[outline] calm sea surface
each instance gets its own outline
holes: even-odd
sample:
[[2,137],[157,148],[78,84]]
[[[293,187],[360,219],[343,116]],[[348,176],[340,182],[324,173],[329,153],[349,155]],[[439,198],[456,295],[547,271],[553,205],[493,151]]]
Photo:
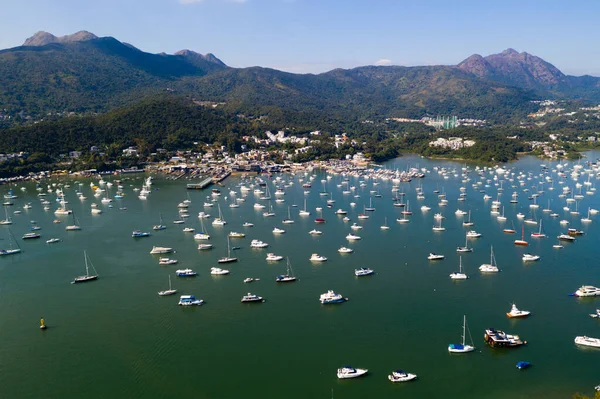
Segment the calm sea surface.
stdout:
[[[600,299],[578,299],[567,295],[583,284],[600,285],[600,215],[587,225],[580,221],[590,207],[600,209],[599,194],[587,195],[578,203],[579,217],[564,211],[565,199],[557,197],[567,185],[577,192],[574,179],[554,177],[554,191],[537,176],[522,185],[504,180],[501,199],[508,220],[502,224],[490,213],[491,199],[484,202],[482,188],[496,200],[499,186],[479,179],[471,164],[470,182],[461,183],[461,163],[426,160],[408,155],[384,165],[389,169],[428,168],[427,177],[399,185],[414,212],[407,224],[396,223],[402,209],[393,207],[392,181],[366,181],[366,187],[359,186],[360,178],[350,176],[348,186],[356,186],[355,193],[343,195],[342,175],[326,180],[326,174],[318,170],[309,194],[305,195],[298,176],[281,175],[282,181],[295,183],[285,189],[285,203],[273,203],[275,217],[266,218],[252,207],[259,197],[250,191],[239,208],[230,208],[232,189],[240,196],[240,176],[226,179],[219,202],[227,226],[211,226],[218,207],[203,208],[211,189],[190,192],[190,216],[184,226],[171,223],[178,218],[177,204],[186,199],[185,181],[155,180],[147,200],[139,200],[133,187],[141,188],[143,176],[124,176],[125,197],[108,207],[93,196],[89,180],[61,179],[68,204],[84,229],[66,233],[69,216],[55,216],[56,194],[48,193],[51,209],[43,211],[35,186],[29,183],[13,186],[18,197],[8,211],[15,223],[9,228],[24,252],[0,258],[0,398],[332,398],[362,398],[542,398],[566,398],[578,391],[589,393],[600,381],[600,350],[578,348],[572,341],[576,335],[600,336],[600,321],[587,316],[600,306]],[[456,247],[464,245],[466,229],[455,210],[470,211],[475,230],[484,236],[469,241],[475,250],[461,259],[469,280],[454,282],[448,276],[459,268]],[[513,245],[522,228],[516,213],[531,216],[529,194],[543,189],[535,217],[543,221],[546,240],[528,237],[538,226],[525,226],[527,249]],[[529,345],[514,349],[491,349],[483,343],[484,329],[491,327],[520,335]],[[227,234],[231,231],[245,232],[246,238],[230,240],[240,262],[225,266],[232,274],[212,277],[209,271],[227,251]],[[213,216],[205,225],[214,247],[211,251],[199,251],[191,233],[181,232],[186,225],[200,230],[198,212],[207,211]],[[464,314],[477,351],[461,355],[448,354],[447,344],[460,342]],[[289,257],[298,281],[290,284],[276,284],[274,278],[285,271],[285,262],[266,262],[267,251]],[[558,223],[563,218],[586,233],[560,250],[552,248],[558,234],[567,230]],[[158,266],[158,256],[148,254],[153,245],[174,247],[179,265]],[[370,369],[365,379],[338,381],[335,370],[346,364]],[[101,277],[95,282],[71,285],[72,278],[85,273],[84,249]],[[506,167],[539,175],[543,161],[527,157]],[[386,376],[396,368],[418,374],[418,381],[392,385]],[[322,306],[317,299],[330,288],[350,299],[341,305]],[[492,244],[501,273],[484,276],[477,267],[489,261]],[[205,306],[188,308],[177,307],[179,294],[191,294],[206,301]],[[533,314],[525,320],[507,319],[512,301]],[[356,219],[370,199],[372,189],[384,195],[374,199],[369,220]],[[265,304],[240,304],[240,298],[249,291],[266,298]],[[33,220],[41,227],[39,240],[21,240]],[[356,232],[363,240],[348,242],[345,238],[353,221],[364,227]],[[374,277],[355,278],[353,270],[364,265],[376,270]],[[445,232],[433,233],[434,213],[443,212]],[[190,267],[200,274],[195,278],[176,278],[175,269]],[[169,274],[178,295],[160,298],[156,292],[167,288]],[[1,248],[10,246],[8,226],[0,226]],[[325,187],[337,203],[329,210],[320,192]],[[520,259],[525,252],[541,255],[541,261],[526,264]],[[270,243],[269,249],[250,249],[252,238]],[[433,169],[434,165],[456,171],[447,180]],[[436,189],[447,193],[448,206],[439,208]],[[153,233],[150,238],[134,239],[130,233],[137,229]],[[446,260],[431,263],[426,259],[430,252],[445,254]],[[312,252],[329,257],[326,263],[309,263]],[[322,207],[326,224],[315,225],[316,207]],[[521,360],[531,361],[532,368],[520,372],[514,365]],[[347,209],[350,223],[333,213],[337,208]],[[162,231],[151,231],[161,216],[168,228]],[[104,211],[100,216],[90,214],[93,201]],[[355,252],[344,256],[336,251],[343,244]],[[305,198],[311,216],[299,217]],[[296,224],[282,225],[289,209]],[[466,187],[467,200],[459,203],[460,186]],[[513,224],[519,233],[510,236],[502,231]],[[513,191],[519,192],[519,204],[508,203]],[[38,329],[40,315],[46,318],[48,330]],[[415,189],[421,185],[426,198],[418,201]],[[549,204],[559,219],[542,212]],[[78,188],[89,198],[85,202],[76,198]],[[273,235],[273,227],[285,228],[286,234]],[[322,237],[307,234],[315,227],[323,232]],[[60,237],[61,243],[45,244],[50,237]],[[250,284],[242,283],[245,277],[261,278]],[[15,215],[28,202],[34,207]],[[422,213],[421,205],[429,205],[433,210]],[[255,223],[253,228],[241,227],[245,221]],[[471,186],[479,180],[484,183],[477,190]],[[268,181],[274,199],[274,179]],[[380,229],[387,219],[390,230]],[[591,153],[588,158],[595,160],[600,153]]]

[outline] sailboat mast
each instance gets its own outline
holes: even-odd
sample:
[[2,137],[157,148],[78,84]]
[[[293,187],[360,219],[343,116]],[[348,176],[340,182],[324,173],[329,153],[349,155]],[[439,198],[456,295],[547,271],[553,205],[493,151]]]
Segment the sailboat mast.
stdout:
[[86,270],[86,276],[89,276],[88,264],[87,259],[87,255],[85,249],[84,252],[84,258]]
[[464,315],[463,318],[463,329],[462,338],[462,342],[463,348],[465,344],[466,330],[465,332],[466,326],[466,315]]

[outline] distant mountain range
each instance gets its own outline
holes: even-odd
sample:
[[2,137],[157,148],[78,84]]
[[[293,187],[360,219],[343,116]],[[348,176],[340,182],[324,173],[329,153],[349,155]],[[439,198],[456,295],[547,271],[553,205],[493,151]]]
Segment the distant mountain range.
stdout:
[[600,101],[600,78],[588,76],[578,77],[565,75],[554,66],[538,57],[511,49],[485,57],[473,55],[456,66],[431,66],[411,67],[389,66],[366,66],[347,70],[337,69],[321,74],[294,74],[266,68],[231,68],[211,53],[203,55],[186,49],[172,55],[147,53],[111,37],[98,37],[89,32],[83,31],[60,38],[46,32],[39,32],[27,39],[22,46],[0,51],[0,112],[5,108],[8,114],[19,112],[36,117],[52,112],[103,112],[122,105],[135,103],[144,97],[168,91],[192,97],[198,100],[227,102],[229,107],[247,110],[275,107],[302,113],[307,111],[332,115],[336,117],[360,119],[378,117],[420,117],[424,115],[456,115],[502,121],[512,117],[519,118],[536,108],[529,100],[551,97],[587,101]]

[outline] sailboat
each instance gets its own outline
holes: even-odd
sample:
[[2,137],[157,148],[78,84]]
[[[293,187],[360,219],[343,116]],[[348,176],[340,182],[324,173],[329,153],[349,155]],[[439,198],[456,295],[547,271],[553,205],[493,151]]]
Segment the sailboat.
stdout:
[[494,273],[499,271],[496,262],[493,250],[493,245],[491,248],[490,263],[488,264],[482,264],[478,269],[482,272]]
[[220,204],[218,204],[218,210],[219,216],[213,220],[212,225],[218,225],[222,226],[227,224],[227,222],[223,219],[222,214],[220,207]]
[[22,252],[17,242],[12,235],[12,234],[9,228],[8,232],[10,247],[9,249],[0,249],[0,256],[10,255]]
[[364,211],[366,212],[369,211],[375,211],[375,209],[372,205],[372,197],[370,197],[370,203],[369,207],[364,207]]
[[409,204],[409,200],[407,200],[405,209],[401,212],[401,214],[406,215],[412,215],[412,211],[410,211]]
[[226,263],[237,262],[238,259],[230,256],[231,255],[230,240],[228,235],[227,243],[228,251],[228,255],[218,260],[218,263]]
[[[76,277],[71,283],[73,284],[78,283],[87,282],[98,279],[98,274],[92,275],[89,274],[89,266],[90,264],[95,273],[97,273],[93,265],[89,259],[87,255],[86,251],[84,251],[84,256],[86,272],[86,275]],[[89,265],[88,264],[89,261]]]
[[542,220],[540,220],[539,225],[539,231],[537,232],[531,233],[531,237],[536,238],[545,238],[546,236],[542,231]]
[[513,234],[517,231],[515,230],[514,226],[514,222],[510,222],[512,223],[512,228],[505,228],[503,231],[504,233]]
[[276,282],[292,282],[296,280],[296,278],[293,274],[293,272],[289,259],[289,257],[286,257],[287,266],[286,267],[286,274],[284,275],[280,275],[276,277]]
[[[448,351],[452,353],[465,353],[473,351],[476,347],[472,346],[473,343],[471,335],[466,323],[466,315],[463,316],[463,321],[462,344],[449,344]],[[466,345],[465,342],[466,334],[468,330],[471,342],[471,345]]]
[[497,220],[500,221],[505,221],[508,219],[505,217],[504,210],[504,205],[502,208],[502,214],[497,216]]
[[383,230],[387,230],[391,228],[387,225],[387,217],[385,217],[384,220],[384,226],[383,224],[380,228]]
[[166,296],[175,294],[178,291],[175,289],[173,289],[172,290],[170,274],[169,277],[169,289],[167,290],[162,291],[158,292],[158,295],[161,296]]
[[452,273],[449,275],[451,279],[455,279],[460,280],[469,278],[468,277],[462,270],[462,257],[463,256],[459,257],[459,272],[456,272]]
[[307,209],[306,199],[304,199],[304,209],[302,210],[300,210],[299,215],[302,216],[309,216],[310,214],[310,213]]
[[268,211],[263,213],[263,216],[266,217],[271,217],[275,216],[271,202],[269,202],[269,207]]
[[159,219],[160,223],[158,225],[154,225],[153,228],[153,230],[162,230],[167,228],[163,221],[161,212],[160,214],[159,212]]
[[470,209],[468,215],[468,219],[467,221],[463,221],[463,226],[473,226],[474,224],[471,220],[471,213]]
[[288,217],[281,222],[284,224],[293,224],[294,222],[293,218],[292,220],[291,217],[290,212],[290,208],[288,205]]
[[514,243],[515,245],[524,246],[528,246],[528,242],[524,240],[524,225],[522,225],[522,239],[520,240],[515,240]]
[[433,227],[432,230],[435,231],[445,231],[445,229],[446,228],[442,227],[442,218],[437,218],[438,222],[438,225]]
[[9,225],[13,223],[12,219],[8,216],[8,209],[5,205],[5,219],[1,221],[0,220],[0,225]]
[[461,253],[468,252],[472,252],[473,250],[473,248],[469,248],[468,245],[468,235],[466,235],[465,240],[465,246],[463,247],[457,247],[457,252]]
[[76,217],[74,212],[72,212],[73,222],[71,225],[66,226],[65,230],[70,231],[74,231],[81,230],[78,220]]

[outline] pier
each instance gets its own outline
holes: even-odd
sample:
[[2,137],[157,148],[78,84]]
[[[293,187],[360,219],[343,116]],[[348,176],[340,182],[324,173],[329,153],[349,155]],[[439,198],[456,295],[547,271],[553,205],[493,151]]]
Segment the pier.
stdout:
[[198,183],[188,183],[186,186],[187,189],[198,190],[202,189],[213,183],[214,178],[213,177],[209,177]]

